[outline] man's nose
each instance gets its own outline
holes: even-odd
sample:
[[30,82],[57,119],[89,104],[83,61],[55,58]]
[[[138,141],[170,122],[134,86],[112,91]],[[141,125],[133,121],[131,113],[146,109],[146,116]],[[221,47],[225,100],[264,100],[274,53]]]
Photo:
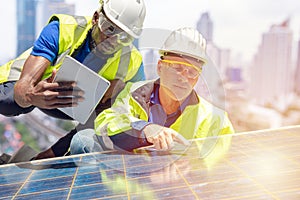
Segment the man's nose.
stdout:
[[179,73],[182,75],[186,77],[188,77],[189,71],[187,68],[183,68],[181,72]]

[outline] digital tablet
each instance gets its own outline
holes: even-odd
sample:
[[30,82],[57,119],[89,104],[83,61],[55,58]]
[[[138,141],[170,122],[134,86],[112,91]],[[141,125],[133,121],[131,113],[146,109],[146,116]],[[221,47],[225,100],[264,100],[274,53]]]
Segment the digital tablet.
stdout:
[[78,102],[78,105],[75,107],[57,108],[83,125],[87,121],[90,115],[91,115],[95,108],[106,92],[110,85],[110,82],[70,56],[66,56],[54,79],[55,82],[66,81],[75,81],[80,89],[84,91],[84,98],[83,102]]

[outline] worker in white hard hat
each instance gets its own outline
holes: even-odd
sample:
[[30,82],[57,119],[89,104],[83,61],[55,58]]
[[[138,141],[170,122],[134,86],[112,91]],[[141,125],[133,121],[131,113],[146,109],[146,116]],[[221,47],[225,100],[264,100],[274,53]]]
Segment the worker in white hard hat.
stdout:
[[[49,23],[45,26],[33,46],[17,58],[0,67],[0,114],[7,116],[14,116],[30,112],[36,107],[52,117],[74,120],[57,109],[57,108],[70,107],[76,106],[79,102],[84,100],[84,92],[80,90],[76,89],[76,82],[53,82],[55,75],[63,60],[64,56],[69,55],[75,59],[111,82],[110,87],[102,99],[96,110],[96,114],[111,106],[111,101],[124,87],[126,82],[133,82],[145,80],[144,69],[140,52],[132,45],[133,40],[139,37],[142,31],[146,10],[145,5],[143,0],[100,0],[100,9],[97,9],[92,17],[82,16],[75,16],[60,14],[55,14],[49,19]],[[36,157],[39,158],[44,158],[64,155],[69,146],[72,136],[78,131],[75,129],[68,134],[49,149]],[[94,113],[94,118],[88,121],[93,122],[97,115]]]
[[133,83],[128,83],[122,92],[118,95],[116,100],[112,107],[105,110],[96,117],[94,130],[84,130],[77,133],[73,138],[71,144],[71,154],[77,154],[112,149],[119,150],[132,151],[137,148],[152,145],[158,150],[168,150],[172,148],[175,142],[185,145],[189,144],[188,139],[203,138],[210,136],[215,136],[234,133],[234,129],[225,111],[216,107],[198,95],[194,89],[202,70],[208,59],[206,53],[206,41],[199,32],[191,28],[180,28],[169,35],[160,51],[161,56],[157,66],[157,72],[160,79]]

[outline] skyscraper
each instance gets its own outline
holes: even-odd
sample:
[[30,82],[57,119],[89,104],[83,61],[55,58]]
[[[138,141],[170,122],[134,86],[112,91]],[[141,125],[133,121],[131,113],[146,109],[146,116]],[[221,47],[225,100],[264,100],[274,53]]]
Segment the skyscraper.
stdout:
[[272,25],[267,33],[263,33],[262,41],[255,58],[254,64],[251,68],[251,81],[249,85],[250,86],[251,94],[257,104],[261,105],[266,106],[266,105],[274,107],[280,110],[284,110],[289,102],[291,97],[293,80],[292,77],[292,32],[289,27],[289,20],[287,20],[282,23],[278,25]]
[[201,16],[197,24],[197,30],[203,35],[207,42],[207,52],[210,57],[215,64],[222,75],[224,75],[229,64],[230,56],[230,50],[228,49],[222,49],[220,48],[214,43],[213,38],[213,21],[212,21],[208,12],[204,12]]
[[[206,86],[209,94],[202,94],[205,96],[210,96],[209,99],[215,104],[223,108],[224,108],[224,102],[225,98],[223,84],[223,80],[225,76],[226,68],[229,66],[230,52],[231,51],[219,48],[214,42],[213,39],[213,23],[208,12],[204,12],[201,16],[197,24],[197,29],[203,36],[207,42],[207,53],[211,61],[208,62],[209,67],[204,67],[203,74],[204,81],[202,82],[206,85],[205,87],[199,83],[199,87],[199,91],[203,90]],[[195,87],[198,89],[198,86]]]
[[34,42],[39,34],[41,30],[46,24],[50,16],[55,13],[64,14],[69,14],[74,15],[75,11],[75,5],[71,4],[65,3],[65,0],[17,0],[17,55],[19,55],[27,49],[32,46]]
[[75,13],[75,4],[66,3],[65,0],[38,0],[37,9],[37,16],[39,16],[39,18],[37,18],[36,25],[36,36],[39,35],[39,34],[42,29],[47,23],[52,14],[65,14],[74,15]]
[[297,60],[296,74],[295,77],[295,91],[299,96],[300,94],[300,40],[298,41],[298,45]]
[[16,51],[18,56],[20,54],[27,49],[32,46],[35,39],[35,31],[36,11],[36,0],[17,0],[17,51]]
[[206,39],[208,42],[212,42],[213,40],[213,23],[210,17],[208,12],[206,12],[201,15],[200,19],[197,24],[197,30],[202,33],[202,34]]

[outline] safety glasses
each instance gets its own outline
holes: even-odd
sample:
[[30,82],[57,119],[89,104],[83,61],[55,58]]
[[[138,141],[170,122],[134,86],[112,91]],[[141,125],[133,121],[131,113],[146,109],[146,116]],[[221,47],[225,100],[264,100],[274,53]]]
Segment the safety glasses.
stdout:
[[202,70],[203,69],[189,63],[177,61],[169,60],[162,59],[161,61],[166,64],[166,66],[174,70],[179,73],[186,71],[186,74],[187,78],[194,79],[198,77],[201,74]]
[[133,42],[134,38],[118,27],[110,21],[107,18],[103,12],[100,12],[99,16],[98,25],[98,26],[102,33],[109,37],[109,38],[116,37],[118,43],[123,45],[126,46],[130,45]]

